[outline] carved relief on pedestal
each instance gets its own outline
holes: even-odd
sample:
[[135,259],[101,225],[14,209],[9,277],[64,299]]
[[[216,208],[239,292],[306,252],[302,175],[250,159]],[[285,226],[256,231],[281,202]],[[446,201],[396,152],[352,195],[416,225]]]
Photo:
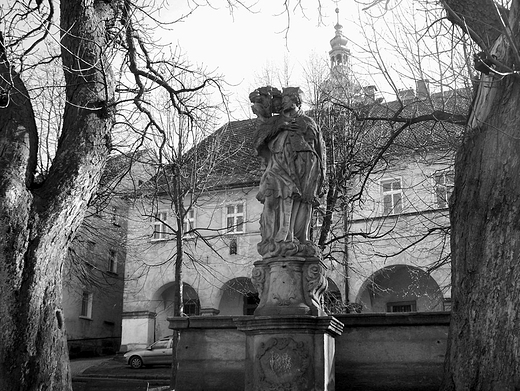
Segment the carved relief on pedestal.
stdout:
[[270,338],[269,340],[261,344],[255,359],[259,364],[256,368],[258,381],[254,389],[260,391],[268,390],[277,391],[296,391],[307,390],[308,384],[312,384],[311,371],[308,370],[311,364],[311,356],[307,344],[301,341],[299,343],[292,338]]
[[253,270],[251,279],[254,286],[257,290],[259,297],[261,298],[264,290],[266,275],[266,266],[261,262],[255,262]]
[[319,260],[312,262],[308,262],[304,268],[304,277],[305,275],[304,289],[306,293],[306,300],[310,306],[318,311],[319,315],[325,314],[323,303],[323,297],[328,285],[327,280],[325,276],[324,269]]
[[279,261],[270,264],[270,285],[269,300],[279,306],[287,306],[300,304],[304,301],[302,289],[302,271],[301,262],[289,262]]

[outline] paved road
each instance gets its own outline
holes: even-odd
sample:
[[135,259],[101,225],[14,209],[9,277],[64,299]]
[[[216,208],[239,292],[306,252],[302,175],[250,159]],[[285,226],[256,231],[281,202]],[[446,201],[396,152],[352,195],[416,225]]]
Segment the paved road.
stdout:
[[102,358],[80,359],[71,360],[71,370],[73,378],[73,391],[128,391],[159,391],[159,387],[169,385],[170,371],[169,366],[159,366],[135,370],[130,368],[121,357],[106,357]]

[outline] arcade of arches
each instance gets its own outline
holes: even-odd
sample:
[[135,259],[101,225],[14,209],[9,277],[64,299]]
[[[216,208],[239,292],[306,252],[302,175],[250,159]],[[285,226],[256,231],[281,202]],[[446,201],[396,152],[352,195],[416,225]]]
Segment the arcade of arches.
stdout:
[[[443,295],[438,285],[433,278],[421,269],[406,265],[397,265],[383,268],[377,271],[363,283],[356,299],[356,303],[361,304],[361,312],[404,312],[427,311],[443,311],[444,307]],[[224,284],[220,290],[219,315],[236,316],[253,314],[259,302],[257,290],[248,277],[239,277],[230,280]],[[155,337],[158,338],[169,334],[167,318],[172,314],[174,292],[173,283],[168,283],[156,291],[149,310],[156,314],[155,323]],[[343,312],[342,295],[337,285],[329,277],[327,291],[325,295],[325,305],[328,313],[333,313]],[[190,316],[200,315],[201,304],[196,290],[185,282],[183,286],[184,306],[184,312]]]
[[437,283],[431,276],[419,268],[407,265],[396,265],[386,267],[377,271],[365,281],[360,290],[357,297],[356,302],[362,305],[362,312],[410,312],[423,311],[427,312],[436,311],[442,311],[446,309],[442,292]]

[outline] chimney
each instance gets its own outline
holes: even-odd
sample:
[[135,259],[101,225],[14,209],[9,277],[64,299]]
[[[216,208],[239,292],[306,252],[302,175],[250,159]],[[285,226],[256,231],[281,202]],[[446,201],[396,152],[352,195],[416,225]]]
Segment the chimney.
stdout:
[[430,94],[429,93],[429,80],[425,79],[419,79],[421,80],[416,80],[416,96],[418,100],[424,100],[428,98]]
[[374,85],[371,85],[363,87],[363,91],[365,96],[365,99],[369,101],[374,101],[375,99],[375,93],[377,90],[376,86]]
[[414,99],[415,97],[414,90],[412,89],[402,89],[404,90],[399,90],[397,96],[398,94],[398,99],[406,103],[408,103]]

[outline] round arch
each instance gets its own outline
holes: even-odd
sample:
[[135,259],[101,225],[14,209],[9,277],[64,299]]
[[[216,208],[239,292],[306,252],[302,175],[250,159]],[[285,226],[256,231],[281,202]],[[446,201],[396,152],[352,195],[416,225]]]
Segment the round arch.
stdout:
[[336,283],[329,277],[327,277],[327,282],[328,284],[326,292],[325,290],[323,301],[324,301],[325,311],[329,314],[335,314],[345,312],[343,311],[344,305],[341,293]]
[[226,282],[221,289],[222,293],[219,305],[219,315],[252,315],[258,304],[259,300],[257,291],[249,277],[238,277]]
[[[151,301],[150,310],[156,313],[155,332],[155,339],[171,334],[171,330],[168,328],[169,324],[167,320],[168,317],[173,316],[173,309],[175,292],[174,291],[174,282],[170,282],[159,288],[154,294]],[[195,289],[190,285],[186,283],[183,283],[183,297],[184,313],[190,316],[199,315],[200,309],[200,303],[198,295]]]
[[443,295],[441,290],[435,280],[427,273],[416,267],[408,265],[393,265],[381,269],[372,274],[363,284],[356,298],[356,302],[362,305],[362,312],[409,312],[422,311],[427,312],[443,310]]

